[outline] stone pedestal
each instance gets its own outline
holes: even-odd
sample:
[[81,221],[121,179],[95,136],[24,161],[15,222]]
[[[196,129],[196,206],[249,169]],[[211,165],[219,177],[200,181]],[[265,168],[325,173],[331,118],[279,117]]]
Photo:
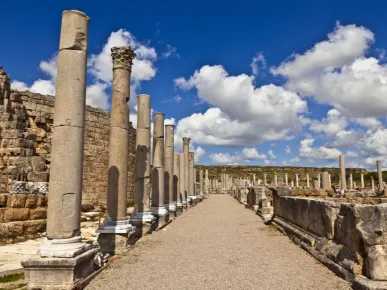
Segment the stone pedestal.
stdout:
[[28,282],[28,289],[36,289],[47,290],[56,289],[61,290],[66,289],[70,290],[77,286],[77,282],[93,273],[98,268],[94,260],[96,255],[100,250],[96,248],[91,248],[85,252],[72,258],[36,258],[21,262],[25,272],[25,277]]

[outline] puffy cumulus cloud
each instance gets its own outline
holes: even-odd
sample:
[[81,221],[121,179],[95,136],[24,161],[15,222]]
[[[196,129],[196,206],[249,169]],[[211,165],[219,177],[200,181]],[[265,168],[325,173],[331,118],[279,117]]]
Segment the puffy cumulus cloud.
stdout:
[[240,159],[239,158],[238,160],[239,156],[234,156],[227,153],[212,153],[214,154],[210,154],[209,156],[212,162],[213,163],[217,165],[226,165],[237,164]]
[[256,148],[243,148],[242,152],[242,156],[243,158],[248,160],[261,159],[265,159],[267,155],[258,153],[258,152]]
[[[156,74],[156,69],[153,64],[157,59],[157,54],[154,48],[140,42],[129,32],[123,29],[119,29],[118,31],[112,32],[103,47],[100,53],[91,55],[88,60],[88,72],[93,76],[93,83],[87,87],[86,94],[86,103],[92,106],[99,107],[105,110],[109,109],[109,97],[106,91],[112,84],[112,71],[111,48],[115,46],[131,46],[137,55],[133,62],[131,77],[132,82],[131,89],[131,95],[130,104],[132,108],[136,105],[136,91],[140,86],[142,81],[151,80]],[[16,80],[11,83],[12,88],[20,90],[29,90],[37,93],[55,95],[55,91],[58,55],[54,55],[50,60],[41,62],[39,66],[41,71],[45,73],[50,78],[46,80],[39,79],[30,86],[22,82]]]
[[374,132],[368,131],[364,137],[358,143],[363,155],[365,158],[365,164],[373,164],[377,160],[387,160],[387,145],[385,141],[387,137],[387,129],[381,128]]
[[288,154],[292,153],[291,152],[291,148],[288,146],[285,147],[285,152]]
[[336,109],[332,109],[327,112],[327,117],[322,119],[321,121],[316,120],[312,120],[310,125],[310,129],[315,132],[322,132],[330,136],[334,135],[346,128],[348,124],[348,122],[346,118],[340,115],[340,111],[339,113]]
[[40,70],[50,78],[47,80],[41,79],[35,80],[31,86],[29,86],[23,82],[16,80],[12,81],[11,86],[14,89],[22,91],[24,90],[28,90],[35,93],[39,93],[45,95],[55,95],[56,78],[57,68],[57,55],[55,55],[47,61],[41,61],[39,65]]
[[313,143],[314,143],[315,139],[311,138],[312,139],[305,139],[300,142],[300,147],[299,149],[300,157],[305,158],[312,160],[330,160],[337,159],[341,153],[338,149],[334,148],[328,148],[324,146],[314,147],[312,147]]
[[261,69],[266,69],[267,67],[267,65],[266,60],[264,56],[260,51],[255,57],[254,56],[250,65],[252,70],[253,75],[258,75],[258,74]]
[[[133,62],[131,77],[132,84],[131,85],[131,97],[130,102],[131,107],[134,107],[136,103],[136,91],[140,86],[142,81],[147,81],[152,79],[156,74],[156,69],[153,65],[157,58],[157,54],[154,48],[140,42],[128,31],[124,29],[119,29],[119,30],[111,33],[99,54],[93,54],[89,57],[88,64],[88,71],[94,78],[94,82],[105,84],[109,87],[111,87],[113,74],[112,71],[111,48],[117,46],[129,46],[136,52],[136,57]],[[105,91],[101,91],[99,96],[94,95],[92,96],[87,95],[87,102],[91,102],[92,100],[97,98],[101,100],[100,103],[108,104],[108,100]],[[103,109],[107,109],[107,106],[104,106]]]
[[175,79],[175,85],[185,91],[196,87],[199,98],[213,106],[204,113],[194,114],[179,121],[178,130],[188,133],[201,143],[214,145],[233,146],[253,145],[262,141],[279,140],[288,140],[293,137],[292,133],[300,130],[303,125],[300,119],[302,115],[307,112],[307,103],[296,94],[271,84],[256,88],[253,83],[255,77],[244,74],[236,76],[230,76],[221,65],[213,66],[205,65],[187,80],[183,78]]
[[298,163],[302,160],[298,157],[299,156],[292,158],[286,161],[287,160],[282,161],[282,165],[286,165],[285,166],[292,164],[293,165]]
[[286,88],[299,93],[303,96],[315,97],[319,102],[331,105],[346,116],[362,118],[383,116],[387,113],[387,103],[383,101],[387,90],[387,65],[381,63],[379,59],[372,57],[366,57],[365,54],[374,40],[374,34],[366,28],[353,25],[343,26],[338,23],[333,32],[328,34],[328,40],[317,43],[313,47],[302,54],[295,54],[290,59],[283,62],[277,67],[270,70],[274,75],[282,75],[286,80]]
[[269,150],[268,153],[268,154],[271,160],[272,159],[276,159],[276,156],[273,152],[273,150]]
[[200,162],[205,155],[206,151],[201,147],[199,146],[194,150],[195,156],[194,154],[195,164],[200,163]]
[[348,150],[345,154],[346,157],[351,158],[355,158],[359,157],[359,156],[358,152]]

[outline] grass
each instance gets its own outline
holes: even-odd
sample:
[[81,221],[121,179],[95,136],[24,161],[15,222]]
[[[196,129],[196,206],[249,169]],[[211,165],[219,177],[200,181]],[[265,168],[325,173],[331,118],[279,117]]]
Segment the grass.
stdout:
[[7,275],[0,277],[0,283],[5,283],[12,282],[24,279],[25,277],[24,273],[20,273],[16,274],[13,274]]

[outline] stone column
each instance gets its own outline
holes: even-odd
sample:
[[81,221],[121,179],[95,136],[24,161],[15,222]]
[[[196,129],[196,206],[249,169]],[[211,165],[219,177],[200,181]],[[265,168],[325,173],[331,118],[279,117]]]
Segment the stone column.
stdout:
[[174,169],[173,171],[174,159],[174,125],[169,124],[165,126],[165,147],[164,170],[164,187],[165,185],[164,194],[164,199],[165,207],[169,212],[171,216],[175,216],[176,212],[176,207],[173,200],[173,175]]
[[285,173],[285,185],[288,186],[288,175],[289,174]]
[[318,177],[319,188],[321,188],[321,175],[319,172]]
[[364,181],[364,174],[362,171],[361,176],[361,187],[362,189],[365,188]]
[[203,170],[199,170],[199,195],[203,195],[204,193],[203,175]]
[[96,231],[100,233],[98,240],[102,251],[112,254],[121,254],[126,250],[127,246],[128,233],[134,230],[129,223],[129,219],[127,213],[127,195],[128,173],[128,157],[129,135],[129,110],[128,103],[130,96],[130,79],[132,63],[136,53],[128,46],[114,47],[111,49],[113,64],[113,82],[109,142],[108,180],[107,207],[107,214],[103,225]]
[[331,189],[332,188],[331,175],[332,174],[328,174],[329,178],[329,188]]
[[254,185],[256,181],[256,176],[257,175],[253,174],[253,181]]
[[340,173],[341,188],[342,190],[346,190],[347,189],[346,182],[346,176],[344,160],[344,156],[342,155],[339,156]]
[[153,163],[152,180],[152,212],[156,217],[158,222],[157,226],[162,226],[163,222],[167,221],[166,217],[168,212],[164,205],[164,188],[165,190],[164,181],[165,181],[164,176],[165,172],[164,165],[165,160],[164,157],[164,113],[155,113],[154,116],[153,144],[153,152],[152,159]]
[[189,189],[189,196],[194,200],[196,199],[194,193],[194,185],[195,181],[194,168],[194,152],[189,152]]
[[205,195],[208,195],[209,191],[209,181],[208,174],[208,170],[205,170]]
[[151,170],[150,165],[150,158],[151,116],[151,107],[150,105],[151,99],[149,95],[142,94],[137,96],[137,119],[136,142],[136,147],[135,188],[135,209],[133,214],[130,219],[130,223],[136,226],[137,236],[151,232],[152,224],[155,219],[151,212],[150,203],[150,174]]
[[296,186],[298,189],[299,185],[299,176],[297,172],[295,176],[296,180]]
[[329,173],[326,171],[322,173],[322,189],[328,190],[329,188],[330,190],[329,179]]
[[185,157],[184,153],[182,153],[181,152],[180,157],[179,178],[180,176],[179,180],[180,194],[183,206],[183,207],[187,207],[187,196],[185,190],[186,186],[185,185]]
[[[82,12],[74,10],[63,11],[58,58],[58,66],[56,83],[55,112],[53,127],[49,192],[49,200],[47,222],[47,235],[38,251],[39,257],[22,262],[28,284],[28,289],[72,289],[76,280],[84,278],[93,272],[93,261],[98,249],[93,248],[90,244],[86,244],[81,241],[80,221],[81,211],[83,164],[85,120],[86,80],[88,36],[88,28],[89,18]],[[67,265],[59,268],[58,265]]]
[[189,193],[189,145],[191,138],[185,137],[183,137],[183,144],[184,164],[184,181],[185,189],[184,189],[187,202],[187,206],[188,205],[191,199],[190,200]]
[[181,214],[183,206],[181,199],[180,188],[180,154],[174,152],[174,156],[173,175],[173,200],[176,207],[176,210],[177,214]]
[[267,174],[264,174],[264,182],[263,180],[265,187],[267,183]]
[[378,175],[379,191],[380,191],[384,190],[384,186],[382,174],[381,163],[378,159],[378,161],[376,161],[377,171]]
[[294,186],[294,181],[292,179],[291,184],[292,189]]
[[307,172],[306,177],[306,179],[307,185],[306,185],[309,189],[310,187],[310,182],[309,175]]
[[353,189],[353,179],[352,174],[350,174],[349,181],[349,188],[350,190]]
[[277,175],[274,175],[274,186],[277,186],[278,182],[277,177]]
[[197,181],[197,177],[196,168],[194,168],[193,171],[194,172],[193,175],[194,182],[193,185],[193,195],[196,196],[198,195],[196,191],[197,191],[196,187]]
[[316,189],[320,189],[320,184],[318,180],[313,180],[313,188]]

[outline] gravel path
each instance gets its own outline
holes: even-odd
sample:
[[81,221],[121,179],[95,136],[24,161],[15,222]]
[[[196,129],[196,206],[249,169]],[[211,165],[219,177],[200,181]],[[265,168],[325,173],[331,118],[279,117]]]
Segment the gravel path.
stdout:
[[246,209],[231,197],[227,195],[213,195],[202,203],[184,213],[164,229],[140,240],[132,249],[113,263],[88,285],[87,289],[206,289],[351,289],[349,284],[335,275],[271,226],[265,226],[260,218],[251,211]]

